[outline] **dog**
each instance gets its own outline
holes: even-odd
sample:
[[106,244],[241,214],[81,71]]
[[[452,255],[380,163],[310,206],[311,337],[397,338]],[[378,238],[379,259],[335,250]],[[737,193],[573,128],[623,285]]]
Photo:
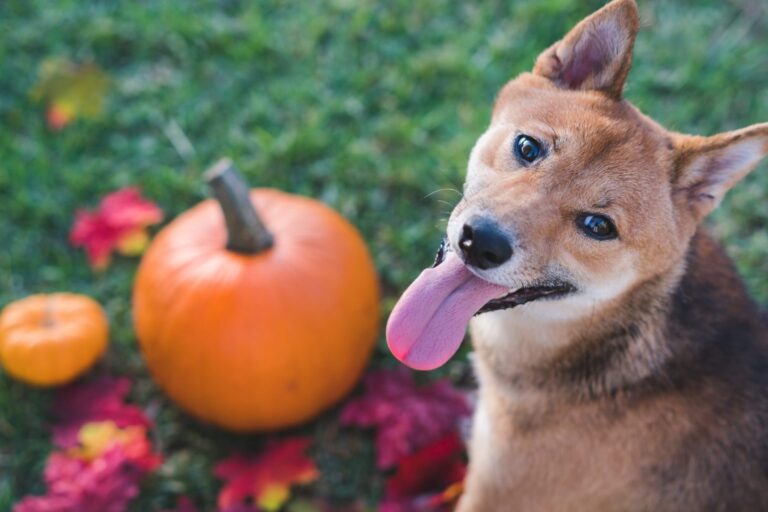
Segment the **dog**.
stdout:
[[469,446],[469,470],[457,511],[768,511],[768,321],[748,295],[727,255],[700,224],[729,190],[768,154],[768,122],[705,138],[668,131],[622,98],[640,20],[635,0],[615,0],[585,19],[537,58],[534,68],[508,82],[497,96],[488,129],[480,136],[470,154],[463,197],[450,216],[445,243],[434,268],[425,270],[402,296],[388,320],[387,341],[393,354],[411,367],[428,371],[446,362],[460,346],[469,322],[479,389]]

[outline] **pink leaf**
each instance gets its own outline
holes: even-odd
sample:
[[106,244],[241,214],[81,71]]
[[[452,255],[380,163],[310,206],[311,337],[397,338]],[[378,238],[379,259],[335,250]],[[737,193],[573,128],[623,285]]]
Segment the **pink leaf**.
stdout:
[[155,224],[161,221],[163,217],[163,213],[156,204],[143,198],[138,188],[134,187],[126,187],[105,196],[101,201],[98,212],[103,216],[107,223],[122,234],[135,230],[136,228]]
[[93,461],[89,462],[58,452],[53,453],[46,462],[45,479],[48,486],[48,493],[43,496],[30,496],[15,505],[14,512],[124,512],[130,501],[138,494],[140,481],[148,469],[121,445],[115,445]]
[[465,395],[446,380],[440,380],[419,388],[414,383],[412,373],[405,369],[375,371],[365,377],[365,395],[349,402],[342,411],[341,424],[365,427],[376,427],[377,465],[382,469],[391,468],[404,457],[454,431],[459,420],[471,413]]
[[61,448],[72,448],[78,444],[78,433],[83,425],[87,423],[101,421],[113,421],[118,427],[123,428],[131,426],[151,427],[152,423],[140,408],[123,402],[132,385],[127,378],[99,377],[86,382],[79,382],[65,387],[58,391],[53,406],[53,413],[57,420],[53,427],[53,440],[55,445]]
[[28,496],[14,506],[13,512],[123,512],[139,491],[139,484],[144,475],[156,469],[162,462],[161,456],[153,451],[146,429],[151,423],[139,408],[122,403],[130,388],[130,380],[102,377],[87,382],[70,385],[60,390],[55,399],[53,409],[58,421],[53,428],[54,444],[67,451],[54,452],[47,461],[44,476],[48,490],[45,496]]
[[99,213],[94,213],[84,210],[78,210],[75,215],[75,220],[70,235],[70,241],[76,247],[84,247],[91,266],[97,269],[104,269],[109,263],[113,249],[117,242],[117,237],[114,230]]
[[104,197],[96,211],[77,210],[70,236],[70,241],[74,247],[83,247],[86,251],[90,264],[97,269],[104,269],[109,263],[113,250],[129,247],[129,253],[136,254],[144,247],[136,247],[136,240],[147,240],[145,233],[146,227],[160,222],[163,217],[162,211],[153,203],[143,198],[136,187],[126,187]]

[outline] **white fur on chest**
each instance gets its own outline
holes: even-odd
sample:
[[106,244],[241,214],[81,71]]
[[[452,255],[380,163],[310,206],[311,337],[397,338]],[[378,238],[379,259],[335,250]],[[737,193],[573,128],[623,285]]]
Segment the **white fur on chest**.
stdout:
[[538,363],[546,357],[567,344],[570,324],[567,320],[551,319],[542,319],[534,308],[538,304],[529,304],[513,309],[482,314],[472,319],[470,329],[472,341],[480,357],[485,360],[503,361],[507,370],[522,369]]

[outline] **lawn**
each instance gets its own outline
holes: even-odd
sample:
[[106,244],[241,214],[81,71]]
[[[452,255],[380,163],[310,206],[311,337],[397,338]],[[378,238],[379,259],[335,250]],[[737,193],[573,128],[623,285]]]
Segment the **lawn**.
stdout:
[[[326,2],[146,0],[142,1],[6,0],[0,3],[0,230],[0,306],[32,293],[65,290],[89,294],[104,304],[112,324],[111,348],[98,370],[134,379],[132,399],[157,414],[153,439],[166,455],[166,463],[148,479],[132,510],[157,510],[174,505],[177,495],[189,495],[203,511],[213,509],[219,484],[210,474],[212,464],[236,448],[260,445],[262,437],[228,435],[194,421],[169,404],[147,375],[131,327],[130,293],[137,259],[117,258],[105,272],[92,272],[82,251],[70,247],[67,236],[77,207],[94,207],[102,195],[126,185],[137,185],[172,218],[208,195],[200,175],[208,165],[223,155],[231,156],[253,186],[274,187],[323,200],[357,225],[374,255],[384,292],[383,319],[399,293],[431,258],[461,183],[469,148],[487,123],[494,94],[507,78],[531,67],[537,54],[602,2],[593,0],[487,0],[482,2],[330,0]],[[639,0],[644,23],[626,96],[644,111],[673,130],[707,134],[768,120],[768,5],[762,0]],[[48,429],[51,393],[23,386],[0,373],[0,510],[7,510],[24,495],[43,492],[42,469],[50,449]],[[298,432],[312,434],[322,478],[307,491],[341,504],[357,497],[374,504],[382,489],[382,475],[376,472],[370,434],[338,427],[334,409]],[[730,194],[710,223],[732,254],[757,300],[768,303],[768,167],[765,163]],[[95,121],[77,121],[58,132],[46,126],[44,106],[30,98],[41,62],[54,56],[99,64],[112,78],[104,114]],[[455,379],[466,378],[466,362],[458,359],[441,373]],[[394,365],[381,338],[371,365]]]

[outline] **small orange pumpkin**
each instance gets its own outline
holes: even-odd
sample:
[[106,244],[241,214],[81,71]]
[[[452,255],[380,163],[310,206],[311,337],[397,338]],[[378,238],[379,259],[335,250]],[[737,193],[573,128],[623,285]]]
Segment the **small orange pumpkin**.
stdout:
[[86,296],[68,293],[33,295],[7,305],[0,316],[0,363],[11,376],[30,384],[41,386],[53,386],[63,384],[83,374],[99,359],[106,349],[108,336],[108,322],[105,312],[97,302]]
[[[361,235],[340,215],[319,201],[268,189],[249,189],[226,159],[206,174],[219,204],[209,199],[181,215],[158,234],[141,261],[134,287],[134,322],[142,352],[154,378],[174,401],[200,419],[236,431],[270,430],[302,423],[338,401],[351,389],[363,371],[377,338],[379,309],[378,285],[374,265]],[[257,204],[264,223],[254,209]]]

